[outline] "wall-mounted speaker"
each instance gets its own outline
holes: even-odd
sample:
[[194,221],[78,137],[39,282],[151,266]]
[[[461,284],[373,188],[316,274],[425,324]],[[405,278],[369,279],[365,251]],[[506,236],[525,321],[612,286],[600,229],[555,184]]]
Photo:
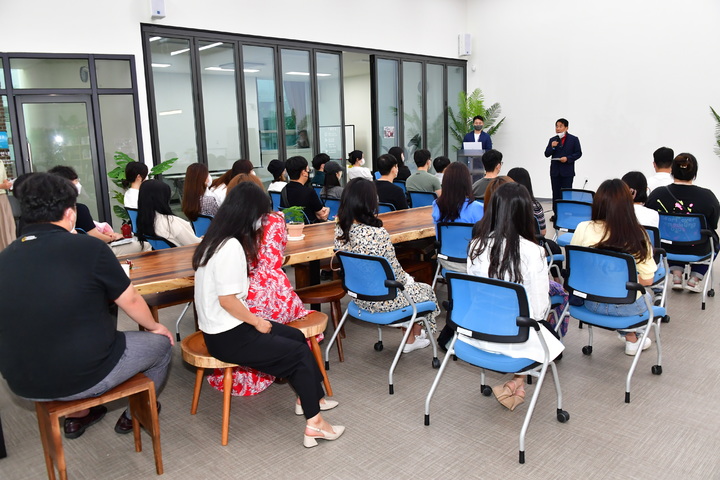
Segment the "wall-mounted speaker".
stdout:
[[151,6],[151,19],[160,19],[165,18],[166,14],[165,1],[163,0],[150,0]]
[[470,56],[472,53],[472,34],[458,34],[458,56]]

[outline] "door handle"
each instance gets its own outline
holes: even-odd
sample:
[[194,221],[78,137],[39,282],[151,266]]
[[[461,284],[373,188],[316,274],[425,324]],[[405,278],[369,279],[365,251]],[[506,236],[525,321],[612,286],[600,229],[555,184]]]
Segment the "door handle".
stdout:
[[29,170],[32,174],[34,171],[34,170],[32,158],[32,151],[31,146],[29,142],[27,142],[28,158],[29,166]]

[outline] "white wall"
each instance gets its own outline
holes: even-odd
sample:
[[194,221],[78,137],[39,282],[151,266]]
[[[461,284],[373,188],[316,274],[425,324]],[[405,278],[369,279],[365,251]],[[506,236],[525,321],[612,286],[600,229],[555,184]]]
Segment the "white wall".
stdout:
[[700,175],[698,184],[720,191],[720,159],[713,152],[715,125],[708,106],[720,107],[720,51],[720,3],[716,0],[656,0],[652,1],[612,0],[597,2],[566,0],[467,0],[468,31],[473,34],[473,52],[468,65],[468,90],[480,87],[491,102],[500,102],[507,119],[492,144],[504,154],[504,170],[521,165],[530,171],[537,196],[550,197],[549,166],[542,154],[558,117],[570,120],[570,132],[579,136],[584,154],[576,166],[575,187],[588,178],[588,187],[595,189],[605,178],[618,177],[631,170],[652,174],[652,151],[661,146],[672,147],[676,153],[691,152],[698,158]]

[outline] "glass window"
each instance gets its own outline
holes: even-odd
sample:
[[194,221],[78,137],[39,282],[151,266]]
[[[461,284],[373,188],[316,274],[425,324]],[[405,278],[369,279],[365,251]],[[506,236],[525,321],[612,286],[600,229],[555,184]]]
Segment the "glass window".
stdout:
[[5,80],[3,60],[4,59],[0,58],[0,89],[5,89]]
[[241,154],[239,118],[238,112],[235,57],[233,45],[228,43],[204,41],[199,41],[198,49],[201,71],[201,79],[203,99],[203,113],[204,117],[208,164],[209,169],[225,171],[231,168],[234,161],[240,158]]
[[318,134],[319,146],[319,152],[328,154],[331,159],[337,160],[343,166],[342,129],[340,61],[340,54],[318,53],[316,55],[318,94],[318,110],[319,130]]
[[422,106],[423,96],[422,64],[418,62],[403,62],[403,125],[404,131],[403,138],[407,148],[406,152],[406,158],[413,158],[414,151],[418,149],[426,148],[426,143],[422,137],[423,133],[423,110]]
[[460,92],[464,90],[464,83],[465,71],[463,67],[455,66],[448,66],[447,71],[448,78],[447,87],[448,115],[448,152],[450,160],[456,160],[456,152],[462,145],[462,139],[465,133],[463,126],[463,131],[459,131],[453,125],[452,114],[457,114],[458,110],[458,97]]
[[[395,60],[381,59],[377,59],[376,64],[377,86],[378,130],[376,133],[376,144],[379,145],[378,155],[387,153],[390,148],[394,146],[398,146],[398,137],[399,133],[398,114],[399,105],[398,92],[398,62]],[[406,155],[406,159],[411,158]]]
[[309,52],[305,51],[283,49],[281,53],[283,90],[284,101],[283,105],[286,154],[287,158],[298,155],[302,156],[311,161],[312,153],[311,145],[314,140],[312,110],[313,100],[311,92]]
[[15,157],[12,144],[12,134],[8,106],[7,96],[0,96],[0,160],[4,163],[8,178],[17,178],[17,171],[15,165]]
[[190,42],[186,39],[162,37],[150,43],[153,84],[155,98],[156,116],[161,157],[155,160],[159,162],[175,157],[179,159],[167,173],[184,174],[187,166],[198,161],[192,81],[190,66]]
[[98,88],[132,88],[130,61],[126,60],[103,60],[99,59],[95,61],[97,82]]
[[65,59],[43,58],[11,58],[10,63],[12,83],[13,87],[18,89],[37,88],[91,88],[87,59]]
[[444,100],[444,70],[442,65],[432,64],[427,64],[426,69],[426,75],[427,79],[425,88],[426,102],[426,124],[427,140],[424,145],[432,154],[433,158],[444,154],[445,148],[445,136],[444,131],[445,117],[444,113],[445,109]]
[[[279,158],[278,151],[278,124],[273,49],[267,47],[243,46],[243,75],[245,88],[248,138],[249,156],[256,166],[260,158],[261,165],[265,166],[273,159]],[[271,176],[263,169],[259,169],[255,172],[260,175],[264,172],[266,177]]]

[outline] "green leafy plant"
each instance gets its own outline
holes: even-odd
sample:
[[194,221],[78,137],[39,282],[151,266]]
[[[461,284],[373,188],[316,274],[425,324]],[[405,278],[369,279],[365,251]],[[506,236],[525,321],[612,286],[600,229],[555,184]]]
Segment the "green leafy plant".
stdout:
[[293,206],[285,208],[281,210],[284,215],[286,223],[300,223],[304,224],[305,220],[304,208],[301,206]]
[[495,103],[486,108],[483,94],[480,89],[476,89],[469,94],[461,91],[458,96],[458,107],[456,111],[449,107],[448,110],[450,119],[449,124],[450,131],[457,144],[452,146],[456,150],[460,149],[462,145],[462,139],[466,133],[473,130],[472,125],[472,121],[473,117],[479,115],[484,118],[485,131],[491,136],[495,134],[506,118],[504,117],[498,121],[501,111],[501,107],[499,103]]
[[715,129],[715,135],[716,145],[714,151],[720,158],[720,115],[714,110],[712,106],[710,108],[714,119],[716,124]]
[[[127,213],[123,206],[124,202],[124,189],[122,185],[122,181],[125,177],[125,168],[127,164],[136,160],[122,152],[116,151],[114,155],[114,159],[116,163],[116,167],[107,174],[112,182],[118,189],[113,190],[112,198],[120,205],[113,205],[113,212],[120,220],[129,220]],[[177,160],[177,158],[172,158],[152,167],[149,172],[149,179],[170,169]]]

